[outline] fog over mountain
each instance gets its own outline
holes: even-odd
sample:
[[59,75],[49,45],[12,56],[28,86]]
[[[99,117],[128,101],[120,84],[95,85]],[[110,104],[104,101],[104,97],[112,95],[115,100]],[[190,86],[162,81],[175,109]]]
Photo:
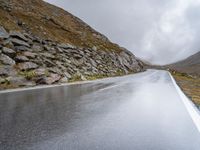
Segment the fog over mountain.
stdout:
[[127,48],[139,57],[149,61],[152,63],[161,64],[165,64],[174,62],[185,58],[199,51],[200,51],[200,0],[139,0],[141,1],[135,0],[87,0],[45,0],[48,2],[63,8],[84,20],[86,22],[97,30],[109,37],[113,41]]

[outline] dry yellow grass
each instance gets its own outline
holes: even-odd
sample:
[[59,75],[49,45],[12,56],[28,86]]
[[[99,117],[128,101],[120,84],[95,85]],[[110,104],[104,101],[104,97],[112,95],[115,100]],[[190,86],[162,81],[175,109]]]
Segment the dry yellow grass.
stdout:
[[175,73],[171,74],[173,75],[178,84],[185,93],[196,105],[200,106],[200,77],[198,77],[194,78],[189,76],[185,74]]

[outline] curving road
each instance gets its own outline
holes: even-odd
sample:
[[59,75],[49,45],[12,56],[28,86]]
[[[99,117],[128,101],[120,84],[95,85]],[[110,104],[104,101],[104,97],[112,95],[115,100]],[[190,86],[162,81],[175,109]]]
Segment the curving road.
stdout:
[[116,78],[105,79],[81,84],[77,84],[47,88],[10,92],[0,94],[0,150],[200,150],[200,132],[189,114],[168,73],[164,71],[149,70],[143,73]]

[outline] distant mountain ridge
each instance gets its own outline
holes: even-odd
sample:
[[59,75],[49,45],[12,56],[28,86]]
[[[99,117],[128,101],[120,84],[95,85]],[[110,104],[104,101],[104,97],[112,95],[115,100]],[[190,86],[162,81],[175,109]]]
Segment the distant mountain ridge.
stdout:
[[188,73],[186,74],[196,75],[200,76],[200,52],[197,53],[183,60],[173,64],[167,65],[167,67],[168,67],[182,73]]

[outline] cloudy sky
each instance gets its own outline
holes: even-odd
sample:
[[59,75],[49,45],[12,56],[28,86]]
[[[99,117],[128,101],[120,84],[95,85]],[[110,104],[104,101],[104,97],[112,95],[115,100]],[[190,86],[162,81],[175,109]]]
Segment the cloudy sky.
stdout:
[[183,59],[199,51],[200,51],[200,0],[45,0],[48,2],[61,7],[82,19],[91,26],[108,37],[112,41],[119,44],[133,52],[136,56],[157,64],[166,64]]

